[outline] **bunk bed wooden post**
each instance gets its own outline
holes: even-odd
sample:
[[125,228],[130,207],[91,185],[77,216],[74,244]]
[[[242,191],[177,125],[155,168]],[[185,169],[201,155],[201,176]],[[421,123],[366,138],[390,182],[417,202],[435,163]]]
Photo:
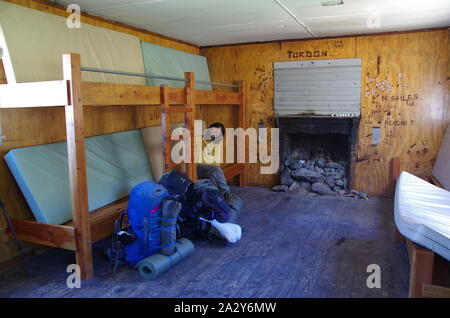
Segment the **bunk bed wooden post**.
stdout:
[[401,171],[401,165],[400,158],[398,157],[396,157],[392,159],[391,164],[391,192],[394,193],[395,193],[395,191],[397,180],[400,175]]
[[[240,96],[239,111],[239,117],[238,121],[239,127],[243,128],[244,130],[246,129],[245,124],[246,120],[245,116],[246,102],[246,97],[247,85],[246,81],[239,81],[239,92]],[[244,163],[241,174],[239,176],[239,183],[241,187],[247,186],[246,185],[246,167]]]
[[[395,195],[396,184],[401,172],[401,163],[400,158],[396,157],[392,159],[391,166],[391,192]],[[396,226],[395,229],[395,242],[401,243],[405,243],[405,239],[398,230]]]
[[407,246],[410,262],[410,270],[409,293],[409,298],[416,298],[423,297],[422,289],[425,284],[431,284],[433,280],[433,273],[435,253],[416,244],[408,240],[407,242]]
[[192,181],[197,182],[197,174],[196,163],[194,157],[195,142],[194,133],[194,122],[196,117],[195,90],[195,78],[194,73],[190,72],[185,73],[186,84],[183,90],[183,100],[184,106],[180,106],[170,107],[175,102],[170,100],[169,89],[167,85],[162,85],[160,93],[161,97],[162,116],[161,119],[163,142],[163,149],[164,173],[179,165],[172,162],[171,155],[171,113],[184,113],[184,126],[190,131],[190,148],[186,155],[188,159],[186,163],[186,174]]
[[65,107],[66,128],[69,170],[73,220],[75,231],[75,248],[76,261],[80,268],[81,279],[87,280],[93,277],[93,268],[92,255],[88,200],[86,164],[86,157],[84,143],[83,110],[83,105],[81,93],[81,80],[80,55],[76,54],[63,54],[63,73],[68,85],[69,103]]
[[191,155],[187,164],[187,174],[192,181],[195,182],[197,181],[197,171],[195,147],[196,138],[195,137],[194,125],[196,117],[196,112],[195,89],[195,74],[192,72],[185,72],[185,78],[187,81],[185,85],[186,105],[187,109],[191,109],[185,115],[187,123],[187,128],[190,133],[190,155]]
[[169,102],[168,87],[167,85],[161,85],[160,91],[161,103],[161,109],[162,113],[161,117],[162,135],[163,159],[163,173],[167,173],[170,169],[169,163],[171,162],[171,137],[170,116],[169,110],[170,106]]

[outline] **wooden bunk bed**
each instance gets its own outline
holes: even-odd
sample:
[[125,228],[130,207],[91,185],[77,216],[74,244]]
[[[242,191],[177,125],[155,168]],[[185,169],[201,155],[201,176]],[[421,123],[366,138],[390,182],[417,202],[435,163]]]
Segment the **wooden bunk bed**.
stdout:
[[[128,198],[124,198],[89,213],[88,206],[86,159],[84,141],[83,106],[96,107],[142,105],[161,105],[164,146],[164,169],[168,170],[174,166],[168,154],[168,142],[170,142],[170,113],[185,112],[185,125],[193,132],[193,121],[196,117],[195,105],[237,105],[239,113],[239,126],[244,128],[245,118],[245,82],[240,82],[238,92],[222,92],[195,90],[194,73],[185,73],[185,88],[170,88],[164,85],[160,87],[91,82],[81,82],[80,54],[63,54],[63,80],[26,83],[14,83],[0,85],[0,108],[45,107],[65,107],[65,113],[71,198],[73,220],[63,225],[55,225],[25,220],[11,219],[18,239],[41,245],[66,249],[75,251],[76,263],[80,266],[81,278],[87,280],[93,277],[92,243],[112,235],[116,218],[127,206]],[[224,173],[227,179],[238,175],[240,186],[245,186],[245,166],[242,162],[224,168]],[[187,174],[196,181],[196,163],[187,163]]]

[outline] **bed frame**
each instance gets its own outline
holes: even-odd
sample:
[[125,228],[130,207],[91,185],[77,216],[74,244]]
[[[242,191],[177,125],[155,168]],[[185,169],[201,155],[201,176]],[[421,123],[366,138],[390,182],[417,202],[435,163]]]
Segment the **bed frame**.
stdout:
[[[71,53],[63,55],[63,80],[25,83],[0,84],[0,108],[47,107],[65,107],[65,113],[70,185],[73,221],[61,225],[55,225],[25,220],[11,219],[18,239],[32,243],[75,251],[76,262],[80,267],[81,279],[86,280],[93,278],[92,243],[111,235],[114,228],[114,223],[120,213],[126,209],[128,198],[122,199],[89,213],[83,119],[83,107],[87,106],[94,107],[142,105],[162,105],[163,115],[177,109],[190,112],[188,126],[195,118],[195,105],[237,105],[239,112],[239,126],[244,128],[245,118],[245,82],[240,82],[238,92],[223,92],[196,90],[194,84],[194,73],[185,73],[186,83],[185,88],[175,88],[151,86],[118,84],[81,81],[80,55]],[[241,186],[245,186],[245,164],[239,163],[224,168],[224,173],[227,179],[239,175]],[[192,176],[196,176],[196,163],[190,163],[187,170]],[[165,129],[162,135],[164,141],[168,137]],[[166,169],[170,164],[165,156]]]
[[[396,227],[395,232],[395,238],[396,242],[406,243],[409,258],[410,266],[409,297],[414,298],[428,297],[431,298],[450,298],[450,262],[432,251],[413,242],[402,235]],[[396,183],[401,171],[400,167],[401,163],[400,158],[393,158],[392,163],[391,183],[394,191]],[[421,178],[439,187],[444,188],[433,175]]]

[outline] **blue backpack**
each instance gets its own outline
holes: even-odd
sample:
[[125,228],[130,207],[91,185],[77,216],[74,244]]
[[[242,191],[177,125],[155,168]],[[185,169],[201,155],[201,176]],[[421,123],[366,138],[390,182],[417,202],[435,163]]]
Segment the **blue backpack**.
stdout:
[[161,222],[161,208],[162,200],[169,196],[168,191],[161,185],[148,181],[135,186],[131,191],[127,210],[128,219],[127,224],[127,232],[134,237],[131,243],[125,245],[125,262],[131,266],[136,266],[139,261],[157,252],[162,248],[169,246],[160,246],[160,231],[165,230],[171,230],[174,226],[163,228],[160,226]]

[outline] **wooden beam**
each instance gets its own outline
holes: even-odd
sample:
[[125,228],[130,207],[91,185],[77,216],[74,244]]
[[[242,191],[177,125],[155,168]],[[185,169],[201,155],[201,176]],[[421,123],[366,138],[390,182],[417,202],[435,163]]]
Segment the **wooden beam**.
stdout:
[[398,177],[400,176],[401,170],[401,161],[399,157],[394,157],[393,159],[392,157],[391,170],[391,182],[390,180],[391,188],[391,192],[394,193]]
[[[53,247],[66,249],[76,251],[75,240],[75,229],[73,220],[62,225],[55,225],[32,221],[11,219],[17,236],[20,240],[31,243]],[[128,201],[128,196],[89,213],[89,221],[93,243],[113,234],[115,222],[120,215],[127,207]]]
[[429,250],[419,246],[411,241],[407,239],[407,243],[408,251],[410,262],[410,272],[409,293],[409,297],[414,298],[423,297],[422,290],[424,284],[431,284],[433,279],[434,256],[433,252]]
[[[150,105],[160,105],[160,88],[155,86],[147,86],[111,83],[89,82],[82,82],[81,87],[84,106],[127,106]],[[236,92],[219,92],[199,90],[195,90],[195,103],[199,105],[239,105],[241,100],[241,94]],[[185,90],[181,88],[168,88],[168,98],[167,103],[171,105],[185,105]]]
[[[128,201],[128,197],[126,197],[110,204],[106,206],[100,208],[89,213],[89,221],[90,225],[91,237],[92,242],[96,242],[113,234],[114,232],[114,226],[115,222],[120,215],[127,207]],[[73,220],[64,224],[66,226],[73,226]]]
[[[128,106],[147,105],[161,105],[160,92],[160,88],[156,86],[147,86],[110,83],[86,82],[82,82],[81,85],[83,100],[83,105],[88,106],[120,106],[124,105]],[[184,104],[184,93],[182,88],[176,89],[169,89],[169,100],[167,102],[171,104]]]
[[[247,85],[246,81],[240,81],[239,84],[239,91],[240,99],[239,106],[238,125],[245,130],[246,128],[246,103]],[[240,174],[239,181],[241,187],[246,186],[247,181],[246,168],[245,164],[242,173]]]
[[441,286],[429,284],[424,284],[422,287],[422,295],[423,297],[432,298],[450,298],[450,288],[448,287]]
[[[390,186],[391,190],[390,190],[393,195],[395,195],[395,192],[396,184],[401,172],[401,161],[399,157],[394,157],[393,159],[392,157],[391,168],[391,176]],[[395,229],[395,242],[400,243],[406,243],[405,238],[400,232],[396,226]]]
[[169,86],[168,91],[168,103],[171,105],[185,106],[185,92],[184,88],[170,88]]
[[173,106],[175,107],[170,107],[170,109],[165,112],[170,113],[184,113],[191,112],[192,110],[192,109],[188,107],[178,106]]
[[241,94],[237,92],[229,92],[213,91],[199,90],[195,90],[196,104],[205,105],[239,105],[241,101]]
[[76,230],[76,235],[75,239],[76,245],[76,259],[77,263],[80,267],[82,280],[87,280],[93,277],[93,267],[92,258],[91,237],[89,221],[88,198],[87,183],[86,160],[84,141],[83,106],[81,91],[81,82],[80,55],[76,54],[63,54],[63,69],[64,79],[69,81],[69,86],[70,102],[65,108],[69,171],[73,219],[73,223]]
[[187,163],[187,175],[193,182],[197,182],[197,167],[195,155],[196,155],[195,150],[195,140],[194,122],[196,118],[196,101],[195,78],[195,74],[192,72],[185,72],[185,78],[187,81],[185,85],[185,104],[187,108],[192,110],[186,114],[187,127],[190,133],[190,155],[189,159],[190,163]]
[[75,251],[75,229],[73,226],[59,225],[54,225],[31,221],[15,219],[11,219],[13,226],[18,239],[26,242],[53,247],[61,248]]
[[167,85],[161,85],[160,92],[160,99],[162,115],[161,116],[162,136],[163,158],[163,172],[166,173],[170,170],[169,166],[171,162],[171,133],[170,116],[169,91]]
[[115,206],[113,211],[108,211],[101,220],[97,221],[91,221],[90,227],[91,231],[91,238],[92,242],[97,242],[107,237],[112,235],[114,232],[114,226],[117,219],[123,211],[125,211],[127,207],[128,200],[121,204],[124,206]]
[[227,180],[239,174],[240,178],[245,171],[245,164],[243,163],[235,163],[237,164],[233,164],[224,168],[222,168],[224,175]]
[[67,93],[68,87],[67,81],[46,81],[44,82],[18,83],[16,84],[4,84],[0,85],[0,108],[11,108],[34,107],[45,107],[64,106],[69,104],[68,95]]

